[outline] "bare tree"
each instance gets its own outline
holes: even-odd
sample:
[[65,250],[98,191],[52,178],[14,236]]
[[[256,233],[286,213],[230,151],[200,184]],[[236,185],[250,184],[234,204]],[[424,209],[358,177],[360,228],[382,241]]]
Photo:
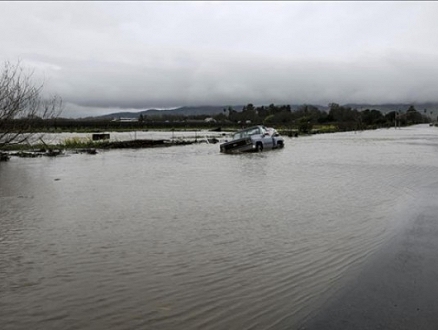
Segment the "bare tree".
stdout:
[[56,118],[60,114],[62,107],[62,101],[60,97],[56,95],[47,99],[42,97],[43,84],[39,85],[35,84],[32,80],[33,72],[27,73],[19,63],[13,65],[9,62],[5,62],[2,72],[0,72],[0,148],[8,145],[26,142],[36,131],[38,121]]

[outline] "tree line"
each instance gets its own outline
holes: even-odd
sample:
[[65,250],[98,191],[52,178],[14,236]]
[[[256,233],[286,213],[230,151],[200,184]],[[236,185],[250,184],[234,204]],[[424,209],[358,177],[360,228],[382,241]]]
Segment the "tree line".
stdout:
[[236,124],[260,123],[271,126],[276,126],[285,128],[292,127],[304,132],[308,132],[316,125],[323,125],[328,124],[336,126],[338,130],[359,130],[392,126],[396,125],[401,126],[430,122],[430,118],[418,112],[412,104],[404,114],[399,111],[392,111],[385,114],[376,109],[357,110],[348,106],[342,106],[336,103],[330,103],[328,106],[328,111],[320,110],[317,106],[305,104],[299,106],[297,110],[293,111],[290,105],[279,105],[271,104],[268,106],[255,106],[251,103],[243,107],[242,111],[237,111],[230,107],[225,108],[223,113],[214,117],[217,122],[230,122]]

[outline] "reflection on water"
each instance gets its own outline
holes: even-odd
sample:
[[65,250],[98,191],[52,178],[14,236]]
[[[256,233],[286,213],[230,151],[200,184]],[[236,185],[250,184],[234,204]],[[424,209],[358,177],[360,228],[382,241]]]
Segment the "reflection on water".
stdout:
[[285,149],[257,154],[231,155],[220,154],[218,145],[204,144],[167,148],[135,150],[114,150],[93,155],[74,155],[58,158],[14,159],[0,165],[0,323],[2,329],[285,329],[292,329],[334,292],[409,219],[408,211],[414,213],[418,193],[437,178],[438,137],[436,128],[418,126],[411,128],[344,133],[287,139]]

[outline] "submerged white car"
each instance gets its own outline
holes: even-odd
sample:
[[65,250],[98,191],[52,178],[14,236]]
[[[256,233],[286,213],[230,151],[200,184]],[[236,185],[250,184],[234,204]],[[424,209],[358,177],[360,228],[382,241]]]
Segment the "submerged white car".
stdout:
[[272,128],[268,128],[262,125],[258,125],[238,131],[233,135],[232,140],[221,144],[220,147],[220,152],[225,153],[248,152],[253,152],[280,148],[284,148],[284,140],[276,130]]

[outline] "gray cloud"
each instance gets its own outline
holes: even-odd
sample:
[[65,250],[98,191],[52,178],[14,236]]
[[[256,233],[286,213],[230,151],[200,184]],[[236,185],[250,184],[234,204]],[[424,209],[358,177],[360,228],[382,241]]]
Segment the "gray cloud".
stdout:
[[35,69],[35,76],[45,80],[45,90],[49,93],[58,93],[66,102],[67,116],[83,116],[88,110],[92,116],[116,109],[129,111],[151,107],[165,108],[186,105],[203,105],[291,103],[326,104],[330,102],[364,102],[368,103],[438,101],[435,90],[438,85],[438,41],[435,37],[438,32],[438,3],[430,2],[153,2],[25,2],[0,2],[0,61],[21,59],[24,66]]

